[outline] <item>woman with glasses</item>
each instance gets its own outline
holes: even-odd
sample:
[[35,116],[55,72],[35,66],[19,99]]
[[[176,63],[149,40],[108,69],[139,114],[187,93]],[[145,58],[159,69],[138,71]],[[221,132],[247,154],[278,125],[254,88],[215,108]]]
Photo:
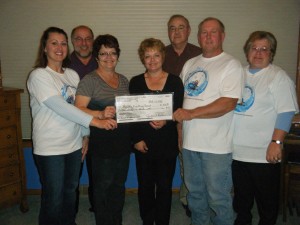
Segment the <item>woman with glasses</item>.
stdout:
[[[169,225],[172,196],[172,185],[176,164],[176,158],[179,152],[178,145],[178,135],[176,125],[176,121],[168,120],[156,120],[152,121],[132,123],[131,129],[132,139],[135,150],[136,164],[138,180],[138,195],[140,215],[144,225]],[[142,41],[138,50],[139,56],[141,61],[146,68],[146,72],[136,76],[131,79],[129,88],[131,94],[154,94],[173,93],[173,111],[182,106],[183,98],[183,85],[181,79],[177,76],[166,72],[161,68],[165,58],[165,46],[159,39],[150,38]]]
[[[107,130],[90,128],[89,149],[89,153],[91,157],[93,190],[93,199],[96,222],[97,225],[122,225],[122,213],[125,197],[125,183],[127,176],[129,163],[130,147],[130,137],[128,124],[118,124],[117,128],[113,130]],[[124,75],[120,74],[115,71],[120,54],[120,50],[118,40],[112,35],[107,34],[105,35],[99,35],[95,40],[93,46],[93,54],[98,63],[98,68],[94,71],[86,75],[80,82],[76,94],[76,100],[75,105],[95,118],[104,119],[110,118],[115,120],[115,96],[128,94],[128,80]]]
[[68,37],[64,30],[56,27],[49,27],[44,32],[40,40],[40,44],[36,61],[35,68],[30,74],[27,85],[30,96],[30,103],[33,121],[33,129],[32,133],[33,145],[33,154],[38,170],[42,187],[41,203],[39,215],[39,225],[75,225],[76,205],[76,190],[78,186],[80,175],[81,162],[86,153],[88,140],[89,126],[95,126],[103,129],[113,129],[117,126],[113,119],[100,120],[89,115],[83,112],[74,106],[75,94],[79,79],[78,74],[74,71],[67,68],[68,62]]
[[273,34],[269,32],[261,31],[256,31],[250,35],[244,46],[244,51],[249,65],[245,67],[246,82],[243,94],[242,102],[237,105],[235,110],[234,121],[235,127],[232,170],[234,189],[234,195],[233,206],[237,215],[234,225],[243,225],[252,224],[252,217],[251,212],[255,199],[260,219],[258,225],[275,225],[278,213],[280,174],[280,162],[282,154],[282,143],[286,135],[289,131],[292,119],[294,115],[298,110],[294,84],[284,70],[272,63],[276,52],[277,42]]

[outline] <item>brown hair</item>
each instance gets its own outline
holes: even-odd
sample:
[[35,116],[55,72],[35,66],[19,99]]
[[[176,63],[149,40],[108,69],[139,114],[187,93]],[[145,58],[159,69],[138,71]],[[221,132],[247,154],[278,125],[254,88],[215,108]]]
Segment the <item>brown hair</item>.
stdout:
[[187,26],[187,28],[190,28],[189,20],[185,17],[184,16],[179,14],[174,14],[176,15],[172,15],[169,20],[167,24],[168,28],[172,20],[176,18],[180,18],[184,20],[186,22]]
[[71,39],[75,38],[74,37],[74,33],[75,33],[77,29],[84,28],[89,30],[92,35],[93,39],[94,38],[94,34],[91,28],[87,26],[83,25],[80,25],[72,29],[71,35]]
[[251,33],[244,46],[243,49],[246,56],[246,58],[252,46],[254,41],[259,40],[265,39],[269,42],[270,46],[271,57],[270,58],[270,62],[272,62],[274,57],[276,53],[277,43],[277,41],[275,37],[272,33],[265,31],[256,31],[252,33]]
[[223,23],[218,19],[214,17],[209,17],[205,18],[203,21],[202,20],[198,26],[198,35],[202,28],[202,26],[205,22],[213,20],[218,22],[220,26],[222,32],[224,33],[225,31],[225,27]]
[[[40,67],[44,68],[47,66],[48,62],[47,56],[44,50],[46,46],[47,41],[50,33],[57,33],[62,34],[65,36],[67,43],[68,41],[68,37],[66,33],[63,29],[56,27],[48,27],[43,33],[42,37],[41,37],[38,51],[37,58],[35,62],[34,68],[38,68]],[[70,62],[69,55],[69,46],[68,49],[67,57],[63,60],[62,67],[66,67],[68,66]]]

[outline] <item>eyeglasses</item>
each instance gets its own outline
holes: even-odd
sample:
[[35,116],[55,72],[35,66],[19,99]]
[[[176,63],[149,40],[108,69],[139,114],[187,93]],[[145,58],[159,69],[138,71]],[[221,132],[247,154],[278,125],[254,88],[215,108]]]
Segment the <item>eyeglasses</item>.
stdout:
[[82,41],[88,42],[92,42],[93,40],[93,38],[91,37],[82,38],[80,37],[76,37],[74,38],[75,42],[84,42]]
[[169,29],[170,32],[176,32],[176,31],[180,32],[185,31],[183,30],[187,27],[183,26],[176,27],[174,26],[170,26]]
[[270,49],[266,47],[252,47],[251,50],[253,52],[258,53],[256,52],[267,53],[269,50],[270,52]]
[[116,58],[118,56],[117,52],[104,52],[102,53],[98,53],[98,55],[102,58],[107,58],[109,56],[113,57],[111,58]]

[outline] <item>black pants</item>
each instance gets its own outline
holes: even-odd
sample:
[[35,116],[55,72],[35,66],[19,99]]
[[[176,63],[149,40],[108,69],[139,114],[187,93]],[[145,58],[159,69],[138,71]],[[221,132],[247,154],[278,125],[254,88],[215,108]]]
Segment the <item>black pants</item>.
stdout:
[[89,150],[86,156],[86,164],[88,176],[89,181],[88,194],[90,204],[92,209],[94,208],[93,203],[93,190],[92,173],[92,169],[91,154],[89,154]]
[[247,225],[252,223],[252,217],[251,210],[254,204],[254,199],[256,202],[260,219],[258,225],[275,225],[277,220],[279,204],[279,195],[280,173],[280,164],[258,163],[248,163],[234,160],[232,164],[232,168],[234,191],[233,207],[237,215],[234,225]]
[[104,159],[96,154],[92,155],[91,162],[92,162],[93,194],[93,202],[95,214],[96,222],[97,225],[122,225],[122,212],[125,200],[125,184],[127,176],[129,164],[129,153],[117,158]]
[[136,153],[136,164],[138,179],[138,199],[139,203],[140,215],[143,221],[143,225],[154,225],[154,221],[156,225],[169,225],[171,207],[172,197],[172,183],[175,171],[176,163],[176,156],[168,158],[156,157],[150,157],[146,154]]

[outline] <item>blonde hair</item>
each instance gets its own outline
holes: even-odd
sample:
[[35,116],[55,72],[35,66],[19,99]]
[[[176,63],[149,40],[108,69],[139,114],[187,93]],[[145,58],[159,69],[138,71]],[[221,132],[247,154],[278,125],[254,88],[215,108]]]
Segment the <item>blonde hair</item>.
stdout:
[[156,49],[162,54],[163,62],[165,58],[165,46],[163,42],[161,40],[153,38],[150,38],[143,40],[140,45],[138,49],[139,58],[144,65],[144,60],[145,52],[149,49]]

